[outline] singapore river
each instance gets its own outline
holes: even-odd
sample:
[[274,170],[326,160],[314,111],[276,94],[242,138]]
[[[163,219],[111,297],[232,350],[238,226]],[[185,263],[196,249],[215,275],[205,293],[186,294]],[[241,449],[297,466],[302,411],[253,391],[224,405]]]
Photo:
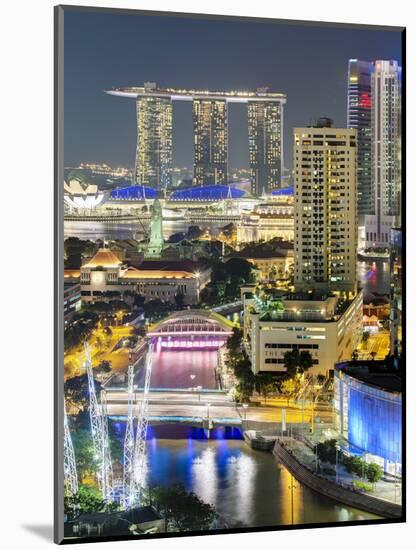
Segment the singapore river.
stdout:
[[[193,491],[204,501],[214,505],[221,519],[220,524],[229,527],[252,527],[286,525],[292,523],[291,488],[291,475],[285,468],[279,465],[271,453],[252,450],[242,439],[240,432],[235,428],[213,430],[210,441],[206,439],[202,429],[173,426],[149,427],[148,434],[147,459],[147,487],[168,486],[180,483],[189,491]],[[294,480],[293,497],[293,523],[337,522],[368,519],[376,519],[377,516],[348,507],[315,493]],[[116,424],[122,439],[124,426],[121,422]]]

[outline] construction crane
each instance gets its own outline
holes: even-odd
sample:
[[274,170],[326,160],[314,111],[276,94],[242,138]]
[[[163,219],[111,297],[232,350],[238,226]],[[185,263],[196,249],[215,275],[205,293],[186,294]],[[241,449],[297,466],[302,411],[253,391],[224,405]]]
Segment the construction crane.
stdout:
[[68,422],[65,403],[64,404],[64,484],[66,496],[73,496],[78,493],[78,480],[75,456],[74,449],[70,432]]

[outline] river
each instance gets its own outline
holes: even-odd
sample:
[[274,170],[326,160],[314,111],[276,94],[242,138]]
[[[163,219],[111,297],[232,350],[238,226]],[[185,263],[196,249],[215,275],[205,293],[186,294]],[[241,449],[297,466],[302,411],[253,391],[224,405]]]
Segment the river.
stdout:
[[[212,430],[211,439],[207,440],[202,429],[173,426],[157,426],[148,429],[146,483],[148,487],[183,484],[187,490],[195,492],[203,501],[214,505],[223,522],[229,527],[254,527],[275,526],[292,524],[291,477],[290,473],[278,463],[271,453],[252,450],[242,439],[241,433],[235,428]],[[348,507],[322,496],[293,480],[293,524],[352,521],[368,519],[376,519],[376,516]],[[123,423],[116,423],[121,435],[124,431]]]

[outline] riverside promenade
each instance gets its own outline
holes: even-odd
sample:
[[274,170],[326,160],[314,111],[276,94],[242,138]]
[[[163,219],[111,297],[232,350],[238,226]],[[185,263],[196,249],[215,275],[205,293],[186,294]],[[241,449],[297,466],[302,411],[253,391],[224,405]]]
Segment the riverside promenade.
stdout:
[[374,514],[385,518],[402,519],[401,497],[395,496],[397,503],[392,500],[391,483],[380,481],[376,492],[371,495],[353,486],[353,476],[347,476],[344,471],[340,472],[337,482],[335,477],[316,472],[316,459],[314,453],[302,442],[289,437],[278,437],[274,445],[273,453],[277,460],[284,465],[299,482],[320,493],[342,503]]

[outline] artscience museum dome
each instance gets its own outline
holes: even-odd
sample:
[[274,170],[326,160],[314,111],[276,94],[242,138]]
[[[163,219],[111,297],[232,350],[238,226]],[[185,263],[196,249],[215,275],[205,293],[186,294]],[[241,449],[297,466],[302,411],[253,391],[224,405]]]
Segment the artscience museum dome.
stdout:
[[99,190],[97,185],[89,182],[87,180],[82,174],[75,174],[71,173],[65,183],[64,181],[64,199],[67,205],[73,208],[80,209],[93,209],[103,203],[107,193]]

